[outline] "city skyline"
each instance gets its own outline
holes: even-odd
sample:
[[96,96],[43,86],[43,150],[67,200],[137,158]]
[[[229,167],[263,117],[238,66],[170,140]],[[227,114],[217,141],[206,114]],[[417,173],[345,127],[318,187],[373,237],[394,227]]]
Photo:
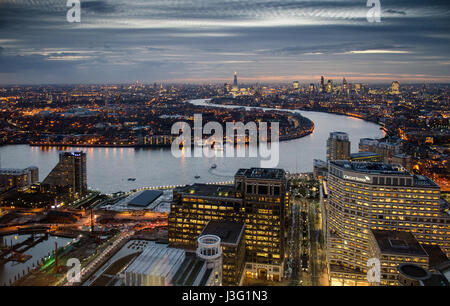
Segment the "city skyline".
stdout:
[[102,1],[81,0],[81,23],[70,23],[65,19],[68,9],[63,1],[4,1],[0,2],[0,46],[0,84],[125,83],[133,81],[175,83],[231,82],[233,72],[238,71],[240,82],[291,82],[295,80],[306,83],[316,82],[322,74],[332,79],[346,78],[349,82],[389,83],[396,79],[402,83],[449,83],[448,33],[450,9],[445,1],[429,1],[425,3],[415,1],[381,1],[381,22],[370,23],[367,19],[368,8],[366,1],[265,1],[170,1],[143,3],[129,0],[126,4],[114,0]]

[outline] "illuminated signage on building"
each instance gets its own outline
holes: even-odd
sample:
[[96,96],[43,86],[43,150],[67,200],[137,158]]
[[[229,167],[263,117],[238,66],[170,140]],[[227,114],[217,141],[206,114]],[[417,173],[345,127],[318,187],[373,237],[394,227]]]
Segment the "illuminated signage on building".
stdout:
[[345,179],[361,182],[365,183],[369,183],[371,182],[371,178],[368,176],[361,177],[355,176],[351,176],[344,174],[343,177]]

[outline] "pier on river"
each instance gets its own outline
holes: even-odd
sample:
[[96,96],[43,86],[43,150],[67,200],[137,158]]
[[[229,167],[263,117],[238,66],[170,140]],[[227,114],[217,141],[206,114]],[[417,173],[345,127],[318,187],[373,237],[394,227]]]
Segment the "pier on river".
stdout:
[[46,233],[39,235],[35,235],[34,232],[31,236],[22,242],[8,246],[6,245],[7,241],[2,247],[0,253],[0,265],[4,264],[10,261],[21,262],[21,263],[25,262],[33,256],[25,254],[26,251],[32,248],[43,241],[48,239],[48,234]]

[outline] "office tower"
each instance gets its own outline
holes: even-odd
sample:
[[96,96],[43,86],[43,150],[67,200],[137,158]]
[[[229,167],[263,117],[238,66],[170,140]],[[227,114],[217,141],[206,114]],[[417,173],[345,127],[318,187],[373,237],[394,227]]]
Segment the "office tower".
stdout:
[[241,222],[245,224],[245,277],[277,281],[282,279],[284,271],[284,256],[287,213],[289,209],[289,200],[287,194],[287,183],[285,171],[281,169],[251,168],[251,169],[239,169],[235,176],[235,186],[197,184],[175,189],[169,217],[169,243],[177,247],[192,248],[196,247],[196,239],[202,232],[209,221]]
[[237,72],[234,72],[234,78],[233,87],[237,88],[238,87]]
[[203,230],[199,239],[212,235],[220,238],[220,244],[222,255],[223,253],[221,264],[224,264],[221,268],[222,272],[222,285],[227,286],[238,286],[240,283],[244,269],[245,259],[244,223],[217,221],[209,221]]
[[[413,263],[425,269],[429,269],[429,256],[424,249],[410,232],[381,230],[369,230],[369,257],[380,260],[380,285],[384,286],[389,285],[393,286],[398,285],[398,272],[397,267],[405,263]],[[372,283],[372,285],[377,285],[376,283]]]
[[313,93],[315,91],[315,87],[314,84],[311,83],[309,87],[310,92]]
[[320,86],[320,91],[323,92],[325,91],[324,77],[322,76],[321,75]]
[[348,134],[343,132],[331,132],[329,137],[327,141],[327,160],[346,160],[350,159],[350,143]]
[[393,81],[390,88],[390,93],[393,94],[397,95],[400,94],[399,87],[399,82],[397,81]]
[[61,152],[59,155],[59,162],[53,169],[43,182],[43,185],[47,185],[53,187],[58,187],[67,188],[71,195],[76,195],[74,194],[83,195],[87,190],[86,160],[86,154],[83,152]]
[[328,80],[326,90],[327,93],[332,93],[333,91],[333,84],[332,80]]
[[370,257],[369,250],[370,230],[410,231],[421,244],[439,246],[448,257],[450,253],[450,216],[440,210],[440,187],[427,177],[415,175],[410,173],[400,166],[382,163],[376,163],[340,161],[330,161],[327,182],[328,193],[326,210],[327,222],[327,255],[329,274],[331,284],[367,285],[367,261]]
[[294,89],[298,89],[299,87],[299,82],[298,81],[294,81],[293,83],[293,87]]
[[342,86],[343,92],[346,92],[347,88],[347,82],[345,78],[343,78],[343,88]]
[[39,172],[37,167],[32,166],[25,169],[12,169],[6,168],[0,169],[0,191],[6,191],[15,188],[20,191],[26,189],[39,181]]

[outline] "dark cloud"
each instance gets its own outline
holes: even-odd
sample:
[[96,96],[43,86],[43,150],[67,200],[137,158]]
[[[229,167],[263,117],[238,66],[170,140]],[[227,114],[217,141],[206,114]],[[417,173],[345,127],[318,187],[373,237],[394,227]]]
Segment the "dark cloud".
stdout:
[[84,10],[92,11],[96,13],[111,13],[115,12],[115,7],[106,1],[81,1],[81,8]]
[[393,14],[404,15],[404,16],[407,15],[406,12],[398,10],[390,9],[386,9],[388,10],[384,10],[384,12]]
[[[450,7],[447,1],[382,0],[382,23],[370,23],[366,21],[367,1],[359,0],[312,1],[304,0],[173,0],[138,1],[128,0],[81,0],[81,23],[67,23],[65,0],[0,0],[0,83],[10,82],[39,83],[43,72],[48,82],[69,82],[134,81],[154,81],[186,78],[212,80],[230,76],[234,70],[245,71],[245,77],[280,76],[298,77],[300,73],[313,77],[321,73],[365,75],[370,73],[448,75],[445,70],[450,60]],[[350,53],[354,51],[366,51],[385,50],[380,53]]]

